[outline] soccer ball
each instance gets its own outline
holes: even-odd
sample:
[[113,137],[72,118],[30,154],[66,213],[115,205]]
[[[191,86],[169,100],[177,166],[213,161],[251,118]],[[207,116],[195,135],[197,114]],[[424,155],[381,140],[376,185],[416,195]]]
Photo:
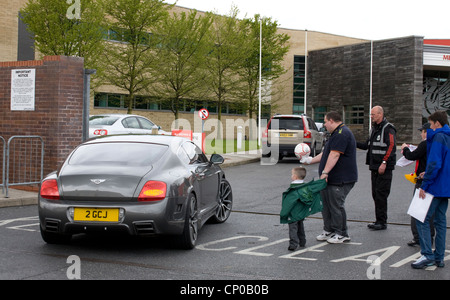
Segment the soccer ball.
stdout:
[[298,159],[302,159],[302,157],[307,157],[309,156],[311,151],[309,146],[305,143],[301,143],[297,145],[294,150],[295,155]]

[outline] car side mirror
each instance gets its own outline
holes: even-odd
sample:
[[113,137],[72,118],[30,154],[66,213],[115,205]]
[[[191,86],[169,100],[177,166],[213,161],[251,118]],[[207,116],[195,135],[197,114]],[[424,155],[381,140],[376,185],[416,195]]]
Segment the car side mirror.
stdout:
[[213,164],[222,164],[224,162],[224,158],[221,155],[217,154],[212,154],[210,160]]

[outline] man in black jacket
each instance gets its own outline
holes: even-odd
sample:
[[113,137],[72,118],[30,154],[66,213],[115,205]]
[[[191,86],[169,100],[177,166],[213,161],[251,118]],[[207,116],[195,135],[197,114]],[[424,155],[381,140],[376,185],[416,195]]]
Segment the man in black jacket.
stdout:
[[[414,151],[411,151],[406,143],[402,144],[401,148],[403,156],[407,159],[412,161],[416,161],[415,173],[417,177],[417,181],[414,190],[420,188],[423,180],[423,177],[420,176],[421,173],[425,172],[426,168],[427,160],[427,140],[426,142],[427,134],[427,130],[430,129],[430,123],[425,123],[419,130],[421,131],[421,135],[422,141],[417,147]],[[415,218],[411,217],[411,229],[413,236],[413,240],[407,243],[410,246],[420,246],[419,239],[419,235],[417,231],[416,222]],[[435,231],[433,222],[430,222],[430,228],[432,239],[432,241],[435,235]]]
[[369,229],[378,230],[383,230],[387,228],[387,199],[390,193],[392,178],[392,171],[394,170],[396,162],[396,130],[394,126],[388,122],[384,116],[384,109],[380,106],[376,106],[371,109],[372,127],[369,139],[364,143],[357,143],[357,148],[367,150],[366,163],[371,171],[372,195],[375,205],[376,222],[368,225]]

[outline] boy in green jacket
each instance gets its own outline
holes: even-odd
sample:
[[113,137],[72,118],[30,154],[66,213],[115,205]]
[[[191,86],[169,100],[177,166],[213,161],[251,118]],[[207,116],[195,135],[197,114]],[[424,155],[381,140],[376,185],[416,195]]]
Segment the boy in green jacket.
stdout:
[[292,181],[290,187],[282,194],[282,208],[280,214],[280,223],[284,224],[288,223],[289,227],[289,238],[290,238],[288,250],[293,251],[299,246],[304,247],[306,243],[306,240],[303,221],[307,216],[314,214],[322,210],[322,200],[319,192],[326,187],[326,181],[325,179],[304,183],[304,179],[306,176],[306,169],[302,167],[296,167],[291,170],[291,177]]

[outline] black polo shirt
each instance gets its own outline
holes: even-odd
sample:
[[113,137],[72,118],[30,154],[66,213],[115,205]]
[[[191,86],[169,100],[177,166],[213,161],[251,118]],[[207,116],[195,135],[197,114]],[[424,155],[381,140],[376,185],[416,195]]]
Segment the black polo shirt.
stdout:
[[328,174],[328,184],[335,185],[340,185],[346,183],[355,183],[358,179],[358,173],[356,159],[356,141],[354,136],[350,129],[343,124],[340,124],[332,133],[329,139],[325,145],[319,167],[319,175],[321,175],[324,169],[330,153],[332,151],[336,151],[341,154],[335,166]]

